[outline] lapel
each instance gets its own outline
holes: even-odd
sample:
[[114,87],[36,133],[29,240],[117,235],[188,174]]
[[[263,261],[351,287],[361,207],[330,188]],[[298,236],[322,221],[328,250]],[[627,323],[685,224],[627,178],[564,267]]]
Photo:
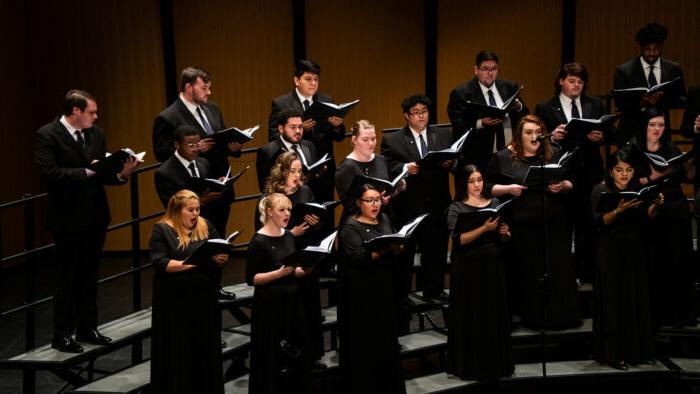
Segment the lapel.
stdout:
[[498,80],[494,81],[496,88],[496,89],[501,97],[501,99],[504,103],[507,99],[509,99],[513,92],[514,91],[510,91],[506,85],[502,83]]
[[[62,140],[65,145],[70,146],[74,150],[76,154],[83,158],[85,161],[89,163],[90,159],[80,145],[60,121],[56,119],[56,124],[58,125],[57,134],[58,138]],[[83,138],[87,141],[85,133],[83,133]]]
[[661,78],[659,82],[660,83],[667,82],[665,81],[670,81],[673,77],[673,76],[669,74],[669,65],[662,57],[660,60],[661,74]]
[[[290,104],[295,110],[300,112],[303,113],[304,111],[303,103],[302,102],[296,93],[296,89],[291,92],[291,100]],[[315,95],[312,100],[316,100]]]
[[178,97],[176,100],[177,106],[178,111],[182,117],[186,120],[186,123],[197,128],[200,132],[200,138],[206,138],[207,136],[205,131],[202,127],[199,122],[194,116],[188,109],[182,101],[182,99]]
[[582,109],[582,118],[588,119],[592,119],[593,118],[592,111],[593,110],[592,103],[586,96],[582,95],[580,98],[581,105]]
[[562,104],[559,96],[556,96],[552,99],[551,104],[554,114],[559,122],[559,124],[566,124],[567,122],[566,116],[563,111],[562,106]]
[[633,87],[648,87],[648,82],[646,78],[642,66],[641,61],[638,57],[637,59],[633,64],[632,73],[631,78],[633,83]]
[[402,142],[404,140],[406,151],[415,159],[411,161],[419,161],[421,158],[420,153],[417,146],[416,146],[414,137],[411,131],[408,126],[404,126]]
[[206,105],[199,106],[201,107],[204,114],[207,118],[208,123],[209,123],[214,133],[221,131],[221,125],[218,124],[218,118],[214,113],[212,109],[209,105],[205,104]]
[[486,105],[487,103],[483,93],[481,89],[481,85],[479,84],[478,80],[475,76],[470,83],[471,85],[471,89],[473,92],[471,99],[474,102]]

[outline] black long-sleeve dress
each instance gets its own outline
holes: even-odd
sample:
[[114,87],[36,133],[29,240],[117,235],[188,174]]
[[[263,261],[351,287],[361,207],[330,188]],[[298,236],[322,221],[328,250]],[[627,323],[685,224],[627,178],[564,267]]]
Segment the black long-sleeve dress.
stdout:
[[[512,261],[508,263],[517,274],[517,308],[524,326],[537,329],[545,326],[549,329],[563,329],[581,325],[573,266],[571,259],[571,240],[568,236],[567,226],[566,194],[543,192],[546,202],[548,230],[545,249],[543,213],[543,193],[539,188],[529,187],[512,204],[512,214],[508,221],[512,236],[510,242],[511,249],[508,255]],[[529,166],[540,165],[540,159],[531,157],[515,160],[511,158],[511,151],[506,148],[495,153],[487,168],[485,190],[490,193],[494,185],[522,184]],[[546,326],[542,319],[543,306],[540,279],[546,271],[545,258],[545,250],[547,254],[549,274],[546,302]],[[553,147],[554,153],[551,162],[557,162],[559,155],[558,150]]]
[[[676,166],[672,172],[664,178],[668,179],[661,188],[664,198],[664,204],[659,206],[657,216],[648,222],[645,241],[650,257],[649,264],[652,323],[655,328],[665,325],[681,326],[685,323],[695,325],[694,300],[694,276],[692,270],[692,226],[689,207],[681,187],[684,176],[682,166]],[[638,142],[635,136],[630,143],[635,145],[642,152],[652,153],[668,159],[680,155],[680,151],[672,141],[661,141],[661,148],[654,152],[650,152]],[[642,159],[638,166],[638,178],[648,177],[651,171],[648,160]]]
[[593,331],[594,337],[594,358],[600,362],[613,365],[621,361],[634,364],[653,359],[653,347],[648,288],[647,267],[647,257],[643,243],[642,227],[646,221],[647,206],[641,206],[618,214],[614,221],[607,225],[603,223],[603,212],[594,212],[602,192],[619,191],[610,189],[604,184],[599,184],[593,190],[590,203],[594,210],[593,217],[599,228],[597,240],[596,278],[595,278]]
[[[500,238],[497,231],[492,231],[465,245],[460,245],[459,238],[461,234],[452,233],[452,270],[450,278],[450,310],[447,360],[446,371],[463,379],[491,379],[512,375],[514,366],[511,350],[511,318],[509,310]],[[487,207],[474,207],[460,201],[453,202],[448,211],[447,221],[450,231],[454,231],[458,215],[467,212],[473,212],[483,208],[498,206],[498,199],[492,199]]]
[[397,334],[398,329],[394,298],[393,273],[397,258],[391,255],[386,255],[377,260],[372,260],[371,253],[362,246],[364,242],[381,235],[393,233],[393,229],[386,215],[382,215],[377,225],[364,224],[349,216],[339,231],[341,260],[340,258],[339,272],[341,291],[338,313],[339,322],[341,383],[344,393],[406,393],[401,367]]
[[349,189],[355,177],[360,175],[364,175],[380,179],[389,180],[389,172],[386,160],[382,155],[376,155],[368,162],[360,162],[348,157],[343,160],[336,169],[335,178],[336,188],[343,207],[343,214],[341,217],[344,219],[349,208],[354,202],[353,196],[348,196]]
[[[217,302],[217,289],[207,269],[199,268],[170,273],[165,271],[168,260],[185,260],[204,241],[192,242],[184,250],[178,247],[178,237],[174,229],[165,223],[158,223],[153,228],[149,244],[150,258],[156,271],[153,280],[153,302],[151,352],[151,391],[155,393],[224,393],[220,337],[221,337],[221,312]],[[210,238],[217,238],[218,234],[211,223],[207,221]]]
[[[249,392],[257,394],[262,393],[306,393],[310,391],[310,367],[308,351],[307,330],[304,310],[294,274],[290,274],[284,277],[263,285],[255,286],[251,316],[251,339]],[[295,251],[294,238],[290,232],[286,231],[282,236],[272,237],[257,233],[253,237],[247,250],[246,273],[246,282],[252,286],[255,275],[276,270],[281,266],[275,264]],[[286,343],[288,347],[282,347],[282,341]]]

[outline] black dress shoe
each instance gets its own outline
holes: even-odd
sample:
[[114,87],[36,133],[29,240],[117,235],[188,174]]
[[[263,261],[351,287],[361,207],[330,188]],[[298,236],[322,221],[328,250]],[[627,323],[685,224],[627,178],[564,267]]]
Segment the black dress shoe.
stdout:
[[52,340],[51,347],[59,351],[69,353],[83,353],[83,348],[78,343],[74,341],[72,337],[68,336],[69,337],[57,337]]
[[82,332],[76,333],[76,340],[79,342],[84,342],[96,345],[107,345],[112,342],[112,339],[99,333],[95,328],[86,332]]
[[619,362],[612,364],[611,366],[616,369],[623,371],[628,371],[629,369],[628,365],[623,361],[619,361]]
[[649,366],[653,366],[656,365],[656,360],[652,359],[642,360],[641,364]]
[[441,292],[433,293],[424,293],[424,298],[425,298],[438,302],[449,302],[449,294],[448,294],[444,291],[439,291]]
[[316,360],[313,364],[312,366],[312,370],[317,371],[319,371],[326,370],[328,367],[324,362],[320,360]]
[[219,288],[218,297],[219,300],[226,300],[230,301],[236,299],[236,295],[234,293],[230,292],[227,291],[222,288]]
[[226,348],[227,346],[226,342],[225,342],[222,338],[220,343],[222,348]]

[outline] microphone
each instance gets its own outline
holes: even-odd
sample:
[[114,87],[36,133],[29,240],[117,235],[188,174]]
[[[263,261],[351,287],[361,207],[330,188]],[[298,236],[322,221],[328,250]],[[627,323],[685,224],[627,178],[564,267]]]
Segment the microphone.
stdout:
[[542,141],[548,139],[555,134],[553,133],[546,133],[548,134],[541,135],[536,137],[531,140],[533,142],[538,141]]

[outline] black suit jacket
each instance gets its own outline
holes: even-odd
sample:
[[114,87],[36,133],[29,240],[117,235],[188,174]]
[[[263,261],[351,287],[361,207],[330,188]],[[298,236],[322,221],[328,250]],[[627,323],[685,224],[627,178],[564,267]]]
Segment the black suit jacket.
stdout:
[[[693,140],[693,144],[695,155],[695,163],[696,168],[695,185],[700,185],[700,173],[697,173],[698,166],[700,166],[700,134],[696,134],[694,131],[694,123],[697,116],[700,115],[700,85],[696,85],[690,86],[688,90],[687,103],[687,107],[684,113],[681,131],[685,137]],[[700,210],[699,206],[696,211]]]
[[[201,138],[207,138],[206,132],[185,105],[179,97],[175,102],[165,109],[155,118],[153,128],[153,147],[156,157],[160,162],[164,162],[173,156],[175,150],[174,143],[174,137],[175,131],[179,126],[188,125],[196,127],[200,132]],[[209,151],[199,154],[210,162],[211,170],[211,176],[217,178],[225,175],[229,168],[229,164],[228,160],[229,152],[226,146],[216,146]],[[223,117],[219,108],[214,102],[209,102],[201,106],[212,128],[216,132],[225,128]],[[235,157],[240,157],[240,152],[231,155]]]
[[[177,192],[183,189],[191,176],[189,170],[183,166],[181,162],[174,155],[167,160],[156,170],[154,178],[157,193],[164,207],[166,207],[170,198]],[[207,178],[210,176],[210,167],[208,161],[198,156],[195,161],[200,177]],[[208,216],[202,214],[203,218]]]
[[[393,201],[399,226],[421,214],[429,212],[436,215],[445,215],[445,211],[451,200],[449,185],[449,171],[441,167],[422,167],[418,174],[406,177],[407,188]],[[386,158],[391,178],[397,176],[403,169],[404,164],[411,162],[418,162],[421,158],[412,133],[406,125],[403,129],[390,133],[383,134],[381,145],[381,154]],[[452,139],[451,133],[447,130],[428,126],[427,131],[427,143],[429,151],[434,150],[446,149],[451,145]]]
[[[343,141],[345,134],[345,127],[342,123],[338,128],[334,128],[328,121],[318,122],[311,132],[304,133],[304,139],[307,139],[314,143],[318,152],[322,155],[326,153],[333,155],[333,141]],[[292,108],[302,113],[304,112],[303,104],[299,99],[295,90],[278,97],[273,100],[271,106],[271,111],[269,117],[269,140],[271,141],[279,135],[277,117],[278,112],[284,109]],[[319,101],[323,102],[334,103],[333,97],[319,92],[312,97],[314,102]]]
[[99,160],[105,157],[106,149],[104,132],[96,126],[82,130],[85,141],[89,148],[87,155],[57,118],[52,122],[41,127],[35,134],[34,156],[46,183],[48,198],[47,220],[49,231],[67,233],[100,230],[104,231],[111,219],[107,198],[103,184],[122,184],[115,174],[96,175],[88,178],[84,169],[94,160]]
[[[256,157],[256,169],[259,187],[260,192],[264,192],[264,187],[267,179],[270,175],[271,170],[274,165],[276,160],[279,155],[287,151],[278,132],[278,137],[258,149]],[[318,160],[317,151],[313,144],[309,141],[303,139],[300,143],[300,147],[308,163],[313,163]]]
[[[475,128],[479,114],[467,112],[466,101],[488,105],[482,92],[477,77],[459,85],[451,92],[447,109],[448,115],[451,122],[455,140],[461,136],[468,128]],[[496,132],[503,129],[502,125],[474,130],[466,142],[463,156],[464,164],[472,163],[484,169],[492,156]],[[502,99],[506,100],[516,92],[518,87],[514,82],[503,80],[496,80],[495,85]],[[516,127],[520,118],[530,112],[523,103],[523,107],[520,112],[513,110],[508,112],[512,127]]]
[[[571,164],[576,166],[571,169],[577,174],[576,183],[582,185],[581,189],[590,196],[590,190],[593,186],[601,181],[603,174],[603,162],[600,151],[600,147],[613,133],[613,128],[609,125],[600,129],[604,134],[604,140],[599,143],[592,142],[585,136],[568,135],[562,140],[556,143],[561,148],[562,152],[570,151],[578,146],[580,150],[576,160]],[[545,102],[538,104],[535,109],[535,115],[541,118],[547,127],[547,132],[552,132],[557,126],[568,123],[558,94]],[[587,119],[598,119],[606,114],[604,102],[596,97],[583,95],[579,98],[582,110],[581,117]]]
[[[662,58],[660,62],[661,68],[661,79],[659,83],[665,82],[680,77],[680,83],[676,83],[671,93],[663,96],[656,106],[666,112],[666,128],[670,129],[670,119],[667,111],[672,108],[683,108],[685,104],[685,84],[681,67],[678,63]],[[622,112],[617,130],[617,141],[618,145],[624,144],[638,132],[643,122],[643,109],[638,101],[624,101],[616,102],[617,109]],[[641,61],[638,57],[628,62],[617,66],[614,74],[613,89],[624,89],[648,86],[648,82],[644,74]]]

